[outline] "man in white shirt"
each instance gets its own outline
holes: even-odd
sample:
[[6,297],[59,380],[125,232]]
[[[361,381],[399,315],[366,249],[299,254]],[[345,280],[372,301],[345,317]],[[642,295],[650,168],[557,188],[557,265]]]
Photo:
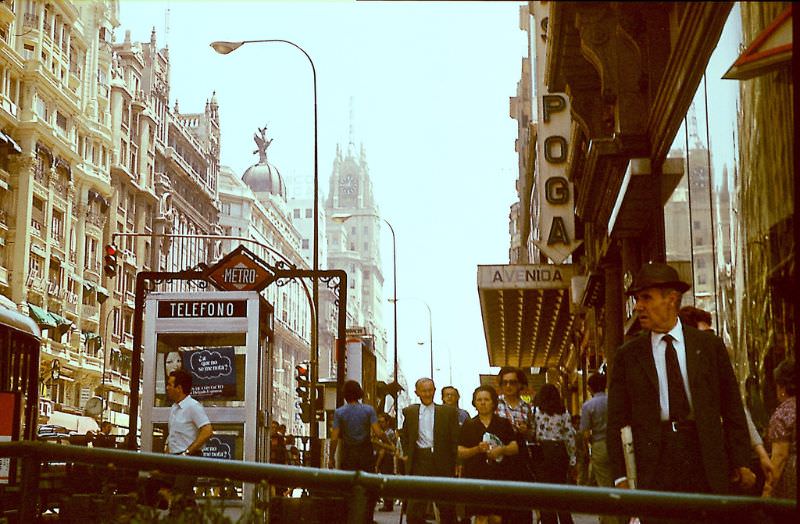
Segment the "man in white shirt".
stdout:
[[[173,403],[168,422],[167,451],[172,454],[200,456],[202,448],[213,434],[213,427],[201,404],[189,395],[192,384],[192,376],[184,370],[175,370],[170,373],[166,385],[166,394]],[[181,495],[190,499],[193,491],[194,477],[180,475],[175,478],[173,489],[173,495]]]
[[626,293],[636,298],[635,308],[643,333],[617,350],[610,367],[607,420],[607,445],[616,486],[628,487],[619,429],[628,425],[632,427],[637,476],[637,488],[700,493],[728,493],[733,483],[745,487],[755,479],[748,467],[749,447],[747,428],[737,381],[722,340],[714,335],[681,324],[678,315],[682,294],[691,287],[680,279],[676,271],[666,264],[653,263],[643,266]]
[[[404,420],[402,435],[402,445],[408,456],[408,473],[412,475],[453,477],[455,473],[459,434],[458,413],[452,406],[437,405],[433,403],[435,388],[433,380],[429,378],[420,378],[415,385],[415,391],[421,403],[408,406],[403,410]],[[425,502],[410,500],[408,504],[408,524],[419,524],[424,522]],[[454,508],[450,505],[438,503],[441,523],[448,524],[454,521]]]

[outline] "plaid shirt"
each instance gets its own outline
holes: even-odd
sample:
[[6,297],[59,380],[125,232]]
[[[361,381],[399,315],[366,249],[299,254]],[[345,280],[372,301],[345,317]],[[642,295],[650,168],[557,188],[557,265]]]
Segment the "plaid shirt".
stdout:
[[509,420],[516,429],[517,424],[521,423],[525,423],[528,429],[521,436],[525,441],[530,443],[535,442],[536,438],[535,433],[535,418],[534,416],[535,410],[532,405],[519,398],[516,408],[512,408],[505,400],[503,395],[500,395],[496,412],[498,416]]

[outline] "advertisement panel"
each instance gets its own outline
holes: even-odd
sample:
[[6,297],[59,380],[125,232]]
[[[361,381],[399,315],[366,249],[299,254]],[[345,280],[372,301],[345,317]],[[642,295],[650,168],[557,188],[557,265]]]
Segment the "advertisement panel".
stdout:
[[192,383],[191,396],[197,399],[207,399],[217,397],[231,397],[236,396],[237,392],[235,361],[235,348],[231,347],[216,347],[182,351],[182,360],[183,368],[190,372],[193,378]]

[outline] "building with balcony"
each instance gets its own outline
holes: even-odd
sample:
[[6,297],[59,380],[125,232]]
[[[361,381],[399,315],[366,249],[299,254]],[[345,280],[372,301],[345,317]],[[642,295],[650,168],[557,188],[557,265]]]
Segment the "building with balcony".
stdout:
[[[41,364],[41,422],[54,412],[80,413],[87,400],[98,392],[104,368],[110,357],[102,342],[101,305],[109,296],[101,271],[102,247],[109,225],[109,205],[113,192],[110,175],[112,141],[108,91],[111,74],[110,36],[118,22],[116,1],[95,2],[92,6],[63,1],[35,2],[3,2],[0,6],[0,238],[0,291],[19,310],[30,315],[43,329]],[[56,379],[49,371],[55,366],[61,367]]]

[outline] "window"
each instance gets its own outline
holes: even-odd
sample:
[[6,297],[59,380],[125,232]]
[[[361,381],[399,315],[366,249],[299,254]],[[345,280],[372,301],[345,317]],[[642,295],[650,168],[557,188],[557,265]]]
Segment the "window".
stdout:
[[368,242],[364,242],[364,250],[367,251],[369,250],[369,244]]
[[313,216],[313,211],[311,208],[307,208],[306,210],[305,208],[305,218],[312,218]]
[[300,209],[298,208],[294,208],[293,211],[293,218],[300,218]]
[[304,249],[308,249],[309,247],[309,239],[302,239],[302,248]]

